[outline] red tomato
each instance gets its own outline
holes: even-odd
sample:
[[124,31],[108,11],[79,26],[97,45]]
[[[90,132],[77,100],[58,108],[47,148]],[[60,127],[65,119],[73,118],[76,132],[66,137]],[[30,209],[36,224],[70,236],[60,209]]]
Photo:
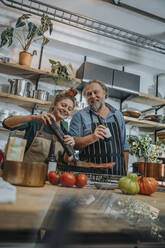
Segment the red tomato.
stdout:
[[76,185],[79,187],[84,187],[87,183],[88,177],[84,174],[79,174],[76,180]]
[[59,184],[60,180],[60,175],[58,174],[54,171],[50,171],[48,175],[48,179],[50,183],[55,185]]
[[60,182],[63,186],[72,187],[74,184],[75,186],[76,180],[76,179],[73,173],[69,173],[65,172],[67,173],[63,173],[60,178]]

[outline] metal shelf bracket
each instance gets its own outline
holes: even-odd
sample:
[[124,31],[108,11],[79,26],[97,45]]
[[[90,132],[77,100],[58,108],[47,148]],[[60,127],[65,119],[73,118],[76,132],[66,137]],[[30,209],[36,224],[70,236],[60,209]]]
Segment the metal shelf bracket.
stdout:
[[39,16],[41,16],[43,13],[48,15],[51,19],[57,22],[65,24],[83,30],[102,36],[123,42],[134,46],[139,47],[153,51],[158,53],[165,54],[165,42],[160,41],[128,30],[103,22],[75,13],[54,6],[35,0],[0,0],[1,3],[8,7],[17,9],[26,12]]

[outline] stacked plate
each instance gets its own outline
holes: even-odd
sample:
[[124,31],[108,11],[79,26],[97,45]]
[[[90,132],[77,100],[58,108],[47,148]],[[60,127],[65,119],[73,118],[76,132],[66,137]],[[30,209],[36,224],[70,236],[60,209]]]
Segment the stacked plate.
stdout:
[[165,132],[161,132],[157,134],[158,137],[160,142],[165,142]]
[[139,118],[141,116],[141,112],[134,110],[125,110],[127,111],[123,111],[122,114],[125,116],[136,118]]
[[155,114],[152,114],[144,116],[144,118],[143,119],[152,121],[161,122],[162,118],[162,116],[160,115]]

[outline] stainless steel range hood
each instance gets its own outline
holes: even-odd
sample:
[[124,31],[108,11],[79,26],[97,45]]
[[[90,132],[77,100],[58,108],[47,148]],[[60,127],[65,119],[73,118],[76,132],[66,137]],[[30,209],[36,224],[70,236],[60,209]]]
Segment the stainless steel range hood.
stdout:
[[[119,100],[131,99],[131,98],[139,95],[139,92],[125,89],[110,85],[105,83],[106,87],[107,86],[109,90],[108,96],[114,98],[121,99]],[[82,91],[85,86],[89,80],[85,80],[85,81],[83,80],[82,82],[77,88],[78,91]]]
[[137,96],[139,95],[140,85],[140,76],[126,72],[120,71],[115,69],[102,66],[98,65],[88,62],[84,62],[77,71],[76,73],[76,77],[82,79],[82,83],[78,86],[78,90],[82,91],[84,87],[88,81],[96,79],[101,81],[104,82],[109,89],[109,96],[115,98],[117,98],[123,100],[127,98]]

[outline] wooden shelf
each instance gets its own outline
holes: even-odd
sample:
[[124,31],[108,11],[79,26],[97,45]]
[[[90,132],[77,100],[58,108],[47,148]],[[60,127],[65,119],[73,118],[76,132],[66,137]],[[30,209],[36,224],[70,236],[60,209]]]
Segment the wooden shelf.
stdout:
[[139,93],[139,96],[137,96],[131,99],[131,101],[132,101],[146,105],[152,106],[156,106],[163,105],[165,104],[165,99],[153,96],[147,95],[148,94]]
[[[0,62],[0,73],[2,73],[10,75],[22,77],[26,79],[32,80],[34,83],[36,79],[40,77],[40,80],[49,83],[53,83],[55,86],[55,84],[52,78],[53,74],[49,72],[33,68],[20,65],[19,64],[9,63]],[[51,104],[51,102],[47,101],[42,101],[37,99],[24,97],[0,92],[0,101],[13,104],[17,104],[17,105],[29,108],[37,107],[43,109],[48,110]],[[151,128],[155,129],[156,130],[165,128],[165,124],[160,123],[151,121],[144,120],[140,120],[135,118],[125,116],[124,118],[127,124],[134,125],[138,127]],[[163,99],[145,94],[139,93],[139,96],[135,96],[130,100],[132,101],[143,104],[151,106],[157,106],[164,105],[165,103],[165,99]],[[61,84],[62,85],[67,87],[71,87],[72,86],[76,87],[81,83],[81,79],[75,79],[76,83],[69,82]]]
[[9,130],[4,128],[5,127],[0,126],[0,131],[5,131],[9,132]]
[[124,117],[126,124],[128,124],[139,127],[144,128],[152,128],[156,130],[163,129],[165,129],[165,125],[164,123],[152,122],[154,121],[141,120],[136,118],[124,116]]
[[0,63],[0,73],[3,73],[9,75],[18,76],[22,77],[26,79],[35,79],[40,75],[46,74],[49,75],[49,72],[44,71],[29,67],[28,67],[13,63],[1,62]]
[[[154,122],[153,121],[141,120],[135,118],[129,117],[124,116],[124,117],[126,124],[128,124],[139,127],[146,128],[152,128],[156,130],[159,129],[157,130],[164,128],[165,130],[165,124]],[[0,131],[7,131],[7,132],[10,130],[3,128],[1,125],[0,127]]]
[[37,99],[31,98],[15,95],[4,93],[0,92],[0,101],[2,102],[14,104],[25,107],[30,108],[32,108],[36,106],[36,105],[42,108],[43,109],[48,109],[50,107],[51,103],[50,101],[42,101]]
[[[4,62],[0,62],[0,73],[21,77],[31,80],[34,82],[38,77],[42,81],[56,85],[52,77],[53,77],[53,74],[50,72],[33,68],[17,64]],[[58,84],[59,85],[69,87],[74,86],[72,87],[77,87],[81,82],[81,80],[76,78],[70,78],[73,79],[77,82],[75,83],[72,82],[72,81],[64,83]]]
[[[0,62],[0,73],[2,73],[10,75],[22,77],[33,81],[40,77],[40,80],[45,82],[54,84],[55,86],[55,83],[52,78],[53,74],[47,71],[37,69],[20,65],[19,64],[11,63]],[[148,94],[139,93],[139,96],[136,96],[131,99],[131,101],[151,106],[157,106],[165,104],[165,99],[160,98],[158,97],[147,95]],[[77,87],[81,82],[82,80],[77,78],[73,78],[76,82],[75,84],[71,81],[72,82],[60,83],[58,85],[69,87],[74,86],[72,87]]]

